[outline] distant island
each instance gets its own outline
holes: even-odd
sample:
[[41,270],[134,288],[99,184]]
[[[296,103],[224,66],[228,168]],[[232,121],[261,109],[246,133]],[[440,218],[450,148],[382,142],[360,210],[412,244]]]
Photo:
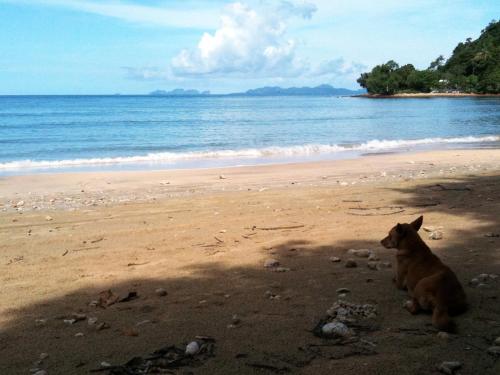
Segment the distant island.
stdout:
[[149,95],[154,96],[206,96],[210,95],[210,91],[205,91],[199,92],[201,91],[191,89],[187,90],[186,90],[178,88],[170,91],[158,90],[157,90],[150,93]]
[[[216,96],[345,96],[360,95],[366,93],[366,89],[352,90],[344,88],[336,88],[328,84],[324,84],[314,87],[296,87],[284,88],[276,86],[259,88],[248,90],[244,92],[219,95]],[[197,90],[193,90],[175,89],[176,90],[169,91],[157,90],[150,93],[149,95],[156,96],[205,96],[214,95],[207,91],[201,92]]]
[[369,92],[366,96],[397,97],[486,95],[500,95],[500,21],[492,21],[481,33],[478,39],[474,40],[469,38],[463,43],[459,43],[454,50],[451,57],[445,61],[444,57],[440,56],[430,64],[426,70],[417,70],[411,63],[401,66],[392,59],[384,64],[375,66],[370,72],[362,73],[357,82]]

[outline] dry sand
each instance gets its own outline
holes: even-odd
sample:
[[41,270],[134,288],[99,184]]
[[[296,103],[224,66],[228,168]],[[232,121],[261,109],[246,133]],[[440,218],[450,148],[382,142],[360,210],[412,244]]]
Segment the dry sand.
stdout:
[[[500,233],[500,150],[456,150],[366,157],[354,160],[301,164],[184,171],[85,173],[23,176],[0,179],[0,374],[27,374],[33,368],[45,369],[50,374],[86,374],[104,361],[116,365],[168,345],[183,345],[198,335],[209,335],[216,340],[215,356],[196,367],[184,368],[172,373],[215,374],[295,373],[306,374],[434,374],[441,361],[461,361],[460,374],[500,374],[500,359],[486,352],[500,332],[500,279],[486,281],[486,286],[472,287],[467,283],[478,274],[500,274],[500,237],[491,236]],[[370,270],[366,259],[356,258],[358,268],[345,268],[348,249],[372,249],[383,262],[394,262],[394,251],[381,248],[379,241],[396,221],[406,222],[424,213],[424,225],[442,227],[442,240],[429,240],[426,231],[421,233],[434,251],[456,271],[468,294],[471,310],[456,319],[460,332],[443,340],[430,325],[430,315],[411,316],[401,306],[407,295],[392,285],[393,269]],[[348,288],[347,301],[376,304],[378,313],[366,330],[356,331],[361,339],[346,345],[315,337],[310,331],[337,299],[337,288]],[[140,298],[102,308],[89,306],[101,291],[110,289],[121,296],[135,290]],[[70,325],[63,321],[76,312],[109,324],[109,329],[98,330],[83,320]],[[262,266],[270,258],[278,259],[287,272],[275,272]],[[156,296],[156,288],[165,288],[168,296]],[[242,322],[231,326],[235,313]],[[329,260],[332,256],[343,259],[337,264]],[[43,352],[49,356],[35,364]]]

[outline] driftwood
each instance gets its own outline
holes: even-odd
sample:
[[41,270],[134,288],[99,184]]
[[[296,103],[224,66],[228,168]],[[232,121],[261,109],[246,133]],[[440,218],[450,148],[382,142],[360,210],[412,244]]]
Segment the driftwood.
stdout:
[[359,216],[385,216],[392,215],[404,212],[406,210],[402,209],[404,210],[399,210],[394,212],[386,213],[373,213],[369,214],[353,213],[349,212],[347,213],[348,215]]
[[440,188],[441,190],[448,191],[472,191],[472,189],[468,187],[455,187],[453,188],[445,186],[441,184],[436,184],[435,186]]
[[305,225],[296,225],[294,226],[289,226],[271,227],[254,227],[253,229],[266,231],[279,230],[283,230],[296,229],[305,227]]

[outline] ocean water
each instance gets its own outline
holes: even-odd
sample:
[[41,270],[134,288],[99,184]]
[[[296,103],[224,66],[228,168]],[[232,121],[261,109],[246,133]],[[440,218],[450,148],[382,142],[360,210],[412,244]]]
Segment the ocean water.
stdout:
[[47,172],[93,170],[116,170],[212,167],[348,158],[374,153],[401,152],[425,149],[495,147],[500,146],[500,98],[451,98],[378,100],[349,97],[222,97],[82,96],[0,96],[0,175]]

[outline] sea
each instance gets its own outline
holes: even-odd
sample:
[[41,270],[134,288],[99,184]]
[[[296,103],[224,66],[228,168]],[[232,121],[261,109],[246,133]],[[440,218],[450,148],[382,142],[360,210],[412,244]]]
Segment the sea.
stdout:
[[193,97],[133,96],[110,96],[0,96],[0,175],[7,175],[80,171],[141,170],[224,167],[355,158],[373,154],[464,148],[496,148],[500,146],[500,97],[370,99],[357,97],[283,96],[278,97],[218,96]]

